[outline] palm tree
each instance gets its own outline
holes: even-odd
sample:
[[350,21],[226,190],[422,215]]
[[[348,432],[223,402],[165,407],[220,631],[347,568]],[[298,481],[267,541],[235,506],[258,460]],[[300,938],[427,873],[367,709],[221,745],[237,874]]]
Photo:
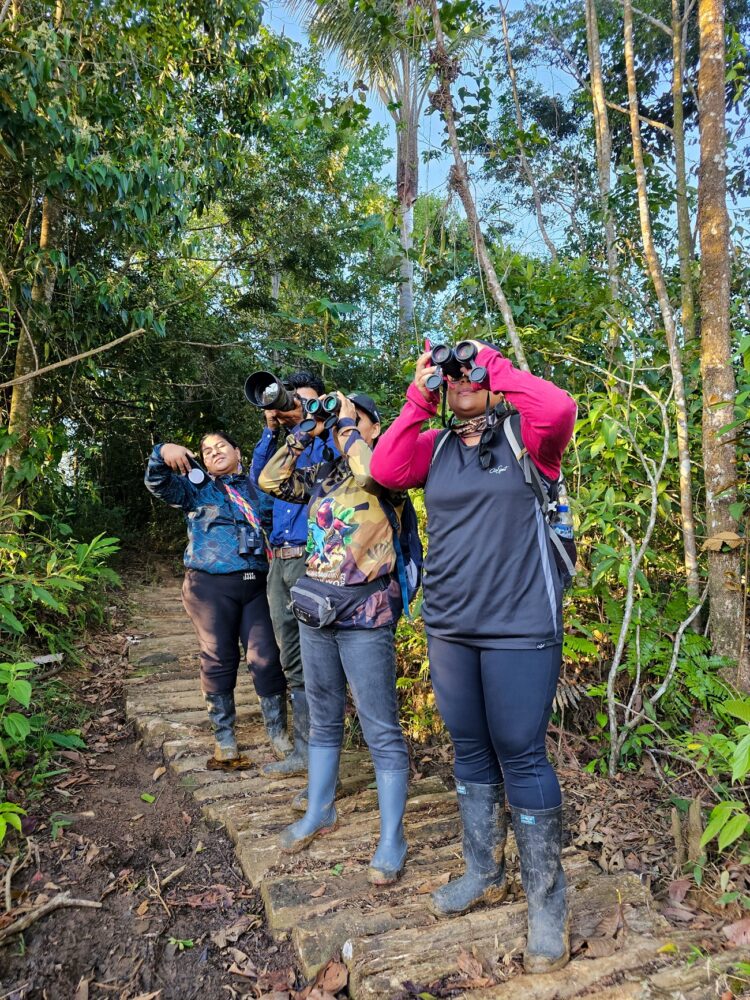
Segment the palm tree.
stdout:
[[302,16],[310,36],[326,48],[339,50],[356,74],[376,92],[394,120],[396,128],[396,188],[402,257],[400,271],[399,306],[399,346],[402,351],[408,343],[414,327],[413,265],[410,253],[413,243],[413,207],[418,194],[418,152],[417,131],[430,80],[427,56],[428,21],[419,5],[411,6],[407,0],[374,0],[366,5],[350,5],[349,0],[289,0],[290,7]]

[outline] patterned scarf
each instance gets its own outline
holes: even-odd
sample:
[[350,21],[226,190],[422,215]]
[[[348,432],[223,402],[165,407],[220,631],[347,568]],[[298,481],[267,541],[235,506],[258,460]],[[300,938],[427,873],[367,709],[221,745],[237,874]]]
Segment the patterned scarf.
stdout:
[[485,415],[481,415],[464,421],[458,421],[452,424],[452,429],[461,439],[479,434],[484,430],[487,425],[487,420]]

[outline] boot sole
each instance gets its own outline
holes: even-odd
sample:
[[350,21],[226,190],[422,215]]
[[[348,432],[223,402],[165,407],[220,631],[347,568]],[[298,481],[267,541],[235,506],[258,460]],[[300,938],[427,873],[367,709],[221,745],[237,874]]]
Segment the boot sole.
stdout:
[[566,922],[564,933],[564,952],[557,958],[551,959],[543,955],[530,955],[524,954],[523,962],[524,966],[524,971],[529,974],[542,974],[555,972],[564,967],[570,962],[569,932],[567,921]]
[[393,875],[389,876],[384,875],[380,870],[369,868],[367,874],[367,879],[368,883],[374,886],[382,887],[395,884],[401,876],[403,872],[403,868]]
[[280,849],[283,853],[290,854],[294,854],[300,852],[319,836],[323,836],[332,832],[338,827],[338,820],[331,825],[320,828],[307,836],[300,839],[288,846],[280,843]]
[[431,898],[427,905],[428,910],[435,916],[443,918],[458,916],[465,914],[478,907],[484,905],[493,905],[502,903],[506,898],[508,891],[508,885],[507,881],[500,886],[492,886],[485,890],[482,895],[462,909],[446,910],[439,909]]

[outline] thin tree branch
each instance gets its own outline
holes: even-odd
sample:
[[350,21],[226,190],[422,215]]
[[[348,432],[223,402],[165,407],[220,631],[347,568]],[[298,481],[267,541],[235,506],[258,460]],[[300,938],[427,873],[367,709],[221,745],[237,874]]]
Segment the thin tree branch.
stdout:
[[106,344],[71,357],[28,373],[20,377],[0,384],[0,389],[8,388],[18,384],[22,384],[53,371],[70,365],[118,346],[141,335],[145,332],[145,328],[140,328]]

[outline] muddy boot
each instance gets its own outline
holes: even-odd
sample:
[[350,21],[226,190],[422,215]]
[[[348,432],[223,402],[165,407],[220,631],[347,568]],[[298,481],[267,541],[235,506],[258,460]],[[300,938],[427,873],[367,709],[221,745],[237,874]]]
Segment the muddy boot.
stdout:
[[280,760],[287,756],[292,750],[292,745],[287,733],[287,715],[286,694],[285,692],[272,696],[259,698],[260,705],[265,728],[274,755]]
[[212,725],[215,739],[214,758],[221,763],[238,759],[239,753],[234,731],[236,716],[234,696],[233,692],[219,694],[213,693],[204,693],[203,697],[206,704],[209,719]]
[[407,852],[407,844],[404,837],[403,822],[408,786],[408,770],[389,771],[376,769],[376,777],[380,818],[380,837],[377,849],[370,863],[367,876],[368,882],[375,885],[384,886],[395,883],[403,870]]
[[569,934],[565,876],[561,864],[562,832],[562,807],[533,811],[511,807],[511,814],[519,855],[522,881],[528,903],[528,933],[524,961],[525,971],[530,974],[552,972],[564,967],[569,962]]
[[309,749],[308,789],[308,802],[306,814],[295,823],[285,828],[280,835],[279,843],[282,851],[289,853],[296,853],[308,845],[315,837],[332,831],[337,825],[337,814],[334,804],[335,791],[339,767],[340,747],[323,747],[311,745]]
[[305,773],[307,769],[309,731],[310,727],[310,718],[306,695],[304,688],[296,688],[291,691],[294,743],[291,753],[279,761],[265,765],[262,769],[263,773],[269,777],[278,776],[287,776]]
[[462,914],[483,903],[500,903],[507,894],[504,853],[507,831],[504,804],[504,788],[503,784],[489,785],[456,781],[456,790],[463,830],[462,848],[465,867],[465,874],[441,887],[431,894],[429,908],[436,916],[448,916]]

